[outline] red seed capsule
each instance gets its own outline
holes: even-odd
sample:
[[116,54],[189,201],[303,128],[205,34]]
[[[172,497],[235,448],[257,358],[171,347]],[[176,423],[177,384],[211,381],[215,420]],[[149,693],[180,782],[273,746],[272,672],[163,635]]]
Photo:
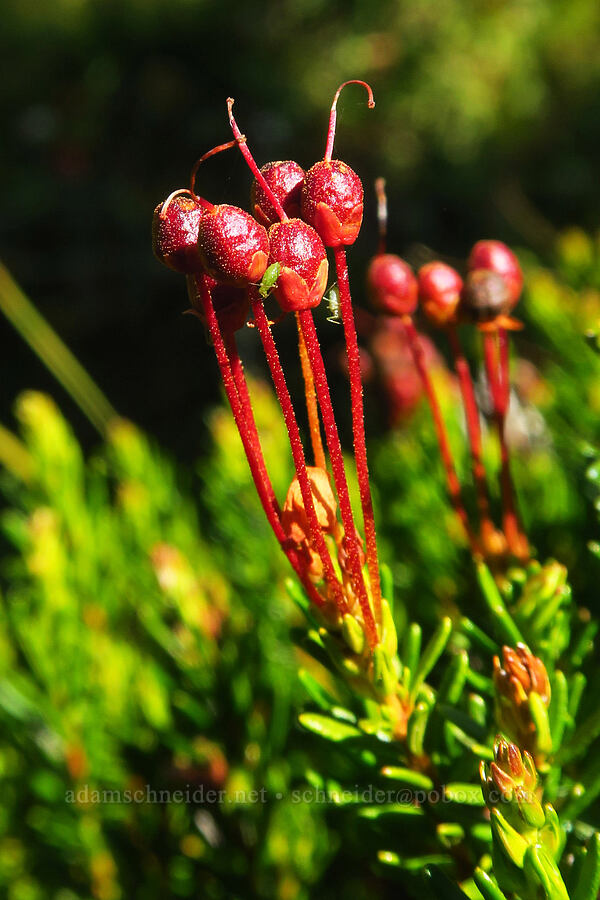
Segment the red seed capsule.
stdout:
[[298,218],[274,223],[269,230],[270,253],[268,264],[279,263],[281,267],[274,293],[279,304],[284,311],[298,311],[318,306],[323,296],[327,284],[328,266],[325,248],[319,236],[312,227]]
[[353,244],[358,236],[362,222],[363,212],[363,188],[359,176],[346,164],[339,160],[320,160],[306,174],[302,194],[302,216],[318,233],[326,247],[337,247]]
[[269,243],[266,230],[248,213],[237,207],[223,204],[204,211],[200,219],[198,239],[198,250],[206,271],[218,282],[238,286],[243,286],[260,281],[266,269],[269,250]]
[[202,263],[198,250],[198,233],[200,219],[204,210],[201,204],[188,193],[172,195],[156,207],[153,215],[152,228],[152,244],[154,254],[159,261],[174,271],[185,274],[192,274],[202,271]]
[[[286,215],[290,218],[296,218],[300,216],[301,195],[305,174],[304,170],[294,161],[289,160],[268,163],[261,167],[260,172],[280,203]],[[263,187],[255,179],[251,191],[251,203],[253,213],[257,220],[267,228],[281,219],[267,196]]]
[[379,254],[373,258],[367,271],[367,289],[371,303],[378,312],[393,316],[412,315],[416,308],[418,299],[417,280],[410,266],[396,254]]
[[521,294],[523,286],[523,274],[517,258],[507,245],[499,241],[491,240],[483,240],[476,243],[472,249],[467,264],[468,270],[485,269],[490,270],[503,277],[508,289],[508,309],[512,308],[517,302]]
[[418,273],[418,290],[423,309],[430,321],[437,326],[441,327],[455,320],[463,286],[463,280],[455,269],[440,261],[433,261],[421,267]]

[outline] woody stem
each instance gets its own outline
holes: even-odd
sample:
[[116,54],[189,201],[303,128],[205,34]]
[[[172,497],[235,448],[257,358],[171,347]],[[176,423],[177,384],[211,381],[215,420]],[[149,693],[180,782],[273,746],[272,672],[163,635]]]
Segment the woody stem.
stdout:
[[326,580],[333,594],[336,605],[343,612],[347,612],[347,605],[341,584],[337,578],[329,552],[318,520],[307,470],[303,446],[292,402],[281,363],[263,306],[262,300],[253,292],[250,297],[256,326],[262,342],[276,392],[283,414],[289,437],[294,464],[313,541],[322,563]]
[[359,547],[351,506],[340,441],[334,414],[323,360],[315,328],[311,309],[299,311],[299,317],[313,373],[318,400],[322,415],[326,439],[339,501],[346,546],[352,575],[352,583],[362,611],[366,633],[370,646],[374,647],[378,642],[375,622],[367,594],[361,566]]
[[323,605],[323,601],[316,589],[306,576],[304,567],[294,549],[290,546],[273,503],[274,493],[265,468],[263,473],[257,461],[257,449],[249,433],[247,416],[245,416],[237,389],[231,365],[213,305],[211,295],[204,276],[195,276],[196,287],[201,300],[204,316],[214,348],[225,390],[244,449],[255,486],[268,521],[276,537],[312,602],[319,606]]
[[368,469],[365,432],[363,392],[358,344],[350,291],[346,254],[344,247],[336,247],[334,253],[340,298],[340,305],[346,342],[351,392],[351,403],[354,451],[365,535],[367,564],[372,594],[374,599],[377,618],[381,616],[381,589],[375,525]]
[[299,354],[304,382],[307,412],[312,447],[315,466],[326,469],[326,461],[323,447],[315,388],[313,375],[299,318],[296,312],[296,321],[298,334]]
[[517,512],[510,466],[509,449],[506,440],[505,425],[510,395],[508,372],[508,343],[503,329],[503,336],[499,341],[497,331],[483,331],[483,345],[486,373],[499,440],[501,461],[500,479],[503,513],[503,528],[509,548],[518,559],[526,559],[530,556],[527,539],[520,526]]
[[460,483],[455,468],[451,449],[438,400],[429,374],[422,345],[418,333],[410,316],[404,315],[402,319],[413,358],[424,388],[433,418],[438,443],[446,475],[447,487],[451,502],[467,536],[471,550],[474,555],[480,555],[480,551],[470,526],[462,498]]
[[456,326],[449,323],[447,330],[453,356],[455,369],[458,377],[464,409],[472,461],[472,469],[476,492],[481,524],[481,529],[484,540],[495,533],[495,528],[490,515],[490,507],[485,468],[482,455],[481,431],[478,406],[476,401],[474,387],[468,362],[464,354]]

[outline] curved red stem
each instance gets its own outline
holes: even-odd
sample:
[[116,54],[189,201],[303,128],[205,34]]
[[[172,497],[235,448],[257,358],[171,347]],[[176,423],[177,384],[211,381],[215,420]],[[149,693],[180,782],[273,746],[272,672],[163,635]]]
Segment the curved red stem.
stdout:
[[344,247],[337,247],[334,252],[340,299],[340,307],[345,335],[350,380],[353,435],[355,458],[365,535],[367,565],[377,618],[381,617],[381,589],[375,525],[369,477],[366,446],[363,394],[359,351],[351,298],[346,254]]
[[[323,606],[323,600],[314,586],[306,576],[304,567],[295,550],[289,546],[289,541],[283,530],[278,514],[273,503],[274,493],[263,462],[264,474],[257,460],[257,449],[249,433],[248,420],[244,413],[230,362],[213,305],[211,295],[204,276],[195,276],[195,281],[202,304],[204,316],[214,348],[225,390],[244,449],[259,498],[274,534],[312,602],[319,606]],[[257,429],[252,416],[253,428]]]
[[350,500],[340,441],[336,424],[323,360],[315,328],[311,309],[299,311],[299,316],[315,382],[316,390],[322,415],[326,439],[339,501],[346,546],[350,563],[353,587],[361,608],[369,644],[372,648],[379,642],[375,622],[368,597],[362,571],[357,535]]
[[255,321],[263,346],[288,433],[295,468],[314,544],[323,565],[326,580],[332,591],[336,605],[343,612],[347,612],[347,605],[341,584],[337,578],[329,552],[315,510],[312,492],[306,466],[304,451],[293,406],[275,343],[268,322],[261,299],[251,295],[251,301]]
[[236,145],[237,141],[231,141],[218,145],[205,153],[194,163],[190,175],[190,193],[206,208],[210,210],[214,208],[214,205],[195,193],[195,182],[198,170],[202,163],[213,156],[229,149]]
[[372,89],[369,84],[363,81],[354,79],[342,83],[338,88],[334,96],[331,108],[327,136],[324,159],[328,161],[332,159],[333,148],[334,144],[337,118],[337,102],[340,94],[344,87],[350,84],[358,84],[362,86],[367,90],[368,96],[367,106],[372,109],[375,105]]
[[428,401],[434,422],[439,448],[446,474],[447,488],[451,501],[456,513],[462,524],[470,545],[473,555],[481,556],[477,542],[470,526],[462,498],[460,483],[455,468],[451,449],[441,411],[428,370],[424,352],[418,333],[410,316],[404,315],[402,320],[415,364],[420,376]]
[[230,125],[239,148],[250,169],[259,183],[278,215],[281,221],[287,221],[288,217],[278,199],[266,181],[255,161],[246,143],[246,138],[240,131],[234,118],[232,110],[234,102],[234,98],[227,98],[227,106]]

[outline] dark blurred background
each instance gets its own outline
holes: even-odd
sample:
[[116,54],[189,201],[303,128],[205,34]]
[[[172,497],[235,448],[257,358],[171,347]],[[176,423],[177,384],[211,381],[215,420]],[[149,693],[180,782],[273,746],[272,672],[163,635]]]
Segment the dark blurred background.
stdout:
[[[361,302],[362,271],[376,243],[372,179],[385,174],[390,202],[390,248],[411,256],[417,243],[461,259],[476,238],[493,236],[549,253],[557,228],[572,223],[594,228],[598,221],[598,149],[600,132],[600,7],[596,0],[414,0],[279,0],[218,3],[204,0],[5,0],[2,11],[0,105],[2,121],[0,257],[117,407],[185,459],[201,452],[204,410],[219,396],[214,364],[198,324],[181,315],[185,305],[185,284],[155,261],[149,247],[152,208],[173,189],[186,183],[191,163],[208,148],[229,138],[224,99],[235,96],[237,118],[259,162],[291,157],[307,167],[323,153],[328,110],[334,90],[345,78],[364,78],[372,83],[378,106],[370,113],[360,88],[352,87],[340,99],[336,152],[363,176],[367,196],[365,226],[352,256],[356,299]],[[6,321],[0,320],[3,366],[0,419],[7,422],[14,397],[24,386],[52,390],[86,443],[94,438],[90,427]],[[251,177],[239,155],[230,152],[208,163],[200,172],[198,188],[212,200],[246,204]]]

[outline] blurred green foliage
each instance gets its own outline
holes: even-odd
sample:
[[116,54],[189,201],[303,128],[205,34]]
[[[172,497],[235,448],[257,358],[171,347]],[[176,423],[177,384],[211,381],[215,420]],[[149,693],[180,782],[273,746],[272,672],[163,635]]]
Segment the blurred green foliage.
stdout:
[[[294,653],[288,635],[305,631],[284,591],[285,563],[261,512],[229,411],[219,406],[209,419],[210,447],[192,476],[179,471],[131,422],[114,419],[105,445],[86,458],[66,422],[48,396],[27,392],[17,402],[18,435],[0,430],[1,487],[5,502],[0,619],[0,885],[9,900],[187,896],[215,898],[337,896],[342,885],[355,897],[396,895],[396,875],[445,858],[446,830],[434,842],[416,824],[408,841],[404,813],[366,804],[357,823],[354,802],[304,803],[292,800],[295,788],[338,793],[375,777],[382,765],[399,765],[394,747],[374,749],[356,728],[357,702],[301,649]],[[594,351],[594,330],[600,321],[600,244],[582,230],[562,234],[552,270],[525,252],[527,293],[520,309],[527,327],[516,339],[511,431],[515,448],[515,473],[522,510],[540,559],[552,556],[567,564],[580,611],[572,653],[583,660],[588,679],[595,678],[586,608],[595,609],[597,565],[587,546],[597,547],[595,450],[600,436],[600,357]],[[466,615],[493,632],[494,620],[481,609],[481,596],[447,503],[429,415],[422,405],[407,423],[372,443],[370,457],[381,552],[393,575],[396,624],[407,645],[407,623],[416,618],[428,637],[442,613],[457,622]],[[467,707],[453,720],[450,758],[456,780],[468,780],[480,745],[463,727],[467,716],[486,717],[476,697],[489,691],[489,650],[471,656],[475,663]],[[276,492],[283,497],[292,473],[281,416],[269,388],[252,382],[255,409]],[[468,469],[455,383],[441,364],[436,378],[451,437],[465,473]],[[94,791],[184,791],[182,802],[94,802]],[[592,792],[586,796],[586,828],[600,824],[600,808],[594,798],[595,761],[580,775]],[[295,715],[307,701],[318,709],[303,716],[304,727],[334,739],[325,749],[294,727]],[[458,817],[479,841],[478,805]],[[459,666],[465,638],[456,633],[450,642],[455,666]],[[485,448],[490,466],[498,464],[490,434]],[[593,697],[583,697],[583,715],[593,714]],[[224,791],[220,803],[205,800],[212,789]],[[201,800],[185,802],[188,790],[204,791]],[[249,802],[250,792],[263,790],[265,802]],[[441,692],[450,691],[448,675],[442,675]]]

